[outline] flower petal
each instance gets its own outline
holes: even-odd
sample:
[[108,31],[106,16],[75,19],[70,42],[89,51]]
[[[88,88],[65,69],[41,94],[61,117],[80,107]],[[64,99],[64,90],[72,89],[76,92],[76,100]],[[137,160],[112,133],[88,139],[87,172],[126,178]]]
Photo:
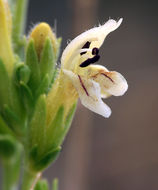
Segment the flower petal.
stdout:
[[109,33],[117,29],[120,25],[123,19],[121,17],[118,22],[112,19],[110,19],[103,25],[101,25],[98,27],[93,28],[85,32],[78,36],[68,44],[68,45],[65,49],[62,55],[61,60],[61,64],[65,69],[69,68],[69,64],[71,64],[71,61],[73,57],[75,57],[79,50],[88,42],[92,43],[91,44],[90,46],[91,48],[95,47],[100,48],[100,47],[104,41],[104,40]]
[[76,89],[78,93],[82,104],[86,107],[92,111],[101,115],[107,118],[108,117],[111,115],[111,109],[103,102],[101,98],[100,85],[96,82],[92,80],[86,78],[82,76],[74,74],[72,71],[66,70],[64,69],[63,71],[65,75],[69,78]]
[[87,78],[88,79],[92,79],[96,82],[99,83],[101,90],[101,96],[102,98],[106,98],[112,95],[116,96],[120,96],[124,94],[127,91],[128,87],[127,81],[125,79],[120,73],[114,71],[110,72],[108,69],[103,66],[99,65],[89,65],[89,66],[83,69],[78,67],[77,73]]
[[114,84],[109,86],[109,89],[108,87],[107,92],[115,96],[121,96],[127,91],[128,87],[127,81],[126,80],[120,73],[113,71],[111,73],[110,71],[107,75],[109,74],[111,77],[111,78],[114,82]]
[[114,71],[108,72],[106,70],[106,72],[102,70],[102,71],[97,74],[91,77],[94,79],[94,80],[100,84],[101,88],[103,94],[107,95],[107,93],[108,93],[115,96],[121,96],[127,91],[128,87],[127,81],[125,79],[120,73]]

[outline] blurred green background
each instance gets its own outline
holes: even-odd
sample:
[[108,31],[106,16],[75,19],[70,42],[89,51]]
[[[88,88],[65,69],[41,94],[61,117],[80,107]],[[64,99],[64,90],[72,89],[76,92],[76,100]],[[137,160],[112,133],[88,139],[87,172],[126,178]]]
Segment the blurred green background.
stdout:
[[84,31],[100,23],[102,24],[110,18],[118,19],[123,16],[124,20],[119,29],[109,35],[105,41],[101,49],[101,57],[99,64],[106,66],[110,70],[115,70],[121,73],[127,80],[129,85],[129,89],[125,95],[121,97],[113,97],[105,101],[111,108],[113,112],[110,118],[106,119],[91,112],[82,106],[79,102],[77,111],[70,131],[64,143],[62,152],[58,160],[49,168],[44,172],[44,176],[51,180],[55,177],[59,177],[60,190],[154,190],[158,190],[158,97],[158,35],[158,1],[137,0],[137,1],[92,0],[30,0],[27,29],[27,34],[32,26],[38,22],[45,21],[49,23],[52,27],[57,29],[57,37],[62,36],[63,39],[61,53],[66,46],[68,41]]

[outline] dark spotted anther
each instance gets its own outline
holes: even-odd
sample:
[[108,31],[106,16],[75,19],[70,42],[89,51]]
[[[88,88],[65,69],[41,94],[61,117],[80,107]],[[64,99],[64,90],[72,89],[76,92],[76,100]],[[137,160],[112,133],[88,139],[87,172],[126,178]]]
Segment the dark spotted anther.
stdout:
[[[81,49],[88,48],[90,47],[91,42],[87,41]],[[83,52],[81,52],[80,55],[82,55],[86,53],[87,51]]]
[[98,55],[99,53],[99,49],[95,47],[95,48],[92,49],[92,55]]
[[95,55],[93,58],[89,58],[80,64],[80,67],[86,67],[91,64],[97,62],[100,58],[100,56],[99,55]]

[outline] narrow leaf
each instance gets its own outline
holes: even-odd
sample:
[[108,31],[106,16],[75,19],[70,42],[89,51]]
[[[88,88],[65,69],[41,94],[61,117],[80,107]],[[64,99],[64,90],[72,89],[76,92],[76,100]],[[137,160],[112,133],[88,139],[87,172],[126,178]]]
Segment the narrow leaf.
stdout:
[[18,81],[21,81],[25,83],[26,85],[28,81],[29,81],[30,75],[30,70],[28,66],[24,64],[21,64],[17,69],[16,73]]
[[53,148],[58,146],[59,145],[59,141],[61,140],[59,140],[61,137],[61,133],[63,132],[64,128],[63,118],[64,116],[64,108],[65,107],[61,106],[58,111],[55,117],[50,125],[49,127],[48,125],[47,132],[47,145],[48,147],[52,147]]
[[46,154],[45,156],[35,163],[34,168],[36,171],[40,171],[48,167],[48,165],[52,163],[52,162],[56,160],[61,150],[61,147],[59,147],[54,150]]
[[52,186],[52,190],[58,190],[58,183],[59,183],[57,178],[56,177],[53,181]]
[[9,96],[10,82],[7,71],[6,70],[5,66],[0,58],[0,102],[1,106],[4,104],[9,104]]
[[36,161],[38,158],[38,145],[37,144],[33,146],[30,150],[29,154],[29,158],[31,162],[36,162]]
[[67,133],[71,125],[75,111],[76,111],[76,107],[77,103],[74,103],[74,104],[70,110],[66,118],[65,123],[65,128],[64,126],[65,135]]
[[38,59],[36,51],[34,46],[34,42],[35,41],[31,40],[30,41],[27,48],[26,55],[26,63],[29,67],[31,71],[31,75],[30,77],[29,84],[32,90],[32,91],[36,91],[35,90],[38,86],[40,82],[40,73]]
[[45,41],[44,47],[42,51],[42,53],[40,59],[40,70],[42,79],[47,73],[51,82],[51,80],[54,72],[55,64],[55,57],[54,52],[52,47],[52,43],[50,39],[48,37]]
[[41,151],[42,151],[45,141],[45,133],[46,117],[46,97],[45,95],[41,95],[38,100],[36,104],[34,113],[30,126],[31,145],[32,146],[37,145]]
[[0,118],[0,133],[3,134],[9,134],[13,135],[13,132],[6,123],[3,119],[1,115]]
[[22,101],[23,99],[24,106],[27,111],[30,111],[32,108],[34,104],[33,99],[32,91],[31,90],[27,85],[28,84],[25,84],[22,80],[20,83],[20,87],[22,94]]
[[42,179],[38,181],[34,189],[35,190],[49,190],[49,188],[47,180]]
[[12,128],[16,129],[15,128],[19,123],[20,125],[20,118],[19,118],[17,114],[16,116],[16,114],[8,105],[4,105],[4,112],[5,120],[9,122],[7,123],[11,124],[9,125],[13,127]]
[[38,88],[36,92],[36,97],[37,97],[42,94],[44,94],[48,91],[49,85],[49,77],[47,73],[46,75],[43,79]]

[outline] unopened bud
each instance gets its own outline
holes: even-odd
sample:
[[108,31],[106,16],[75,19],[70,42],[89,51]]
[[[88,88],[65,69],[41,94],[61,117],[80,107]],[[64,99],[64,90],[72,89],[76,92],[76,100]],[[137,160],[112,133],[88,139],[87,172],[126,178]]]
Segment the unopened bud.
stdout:
[[35,26],[31,32],[29,37],[33,39],[34,41],[36,51],[39,58],[40,58],[41,54],[42,51],[46,40],[48,37],[51,40],[54,53],[56,56],[58,49],[58,43],[57,39],[50,26],[46,23],[43,22]]

